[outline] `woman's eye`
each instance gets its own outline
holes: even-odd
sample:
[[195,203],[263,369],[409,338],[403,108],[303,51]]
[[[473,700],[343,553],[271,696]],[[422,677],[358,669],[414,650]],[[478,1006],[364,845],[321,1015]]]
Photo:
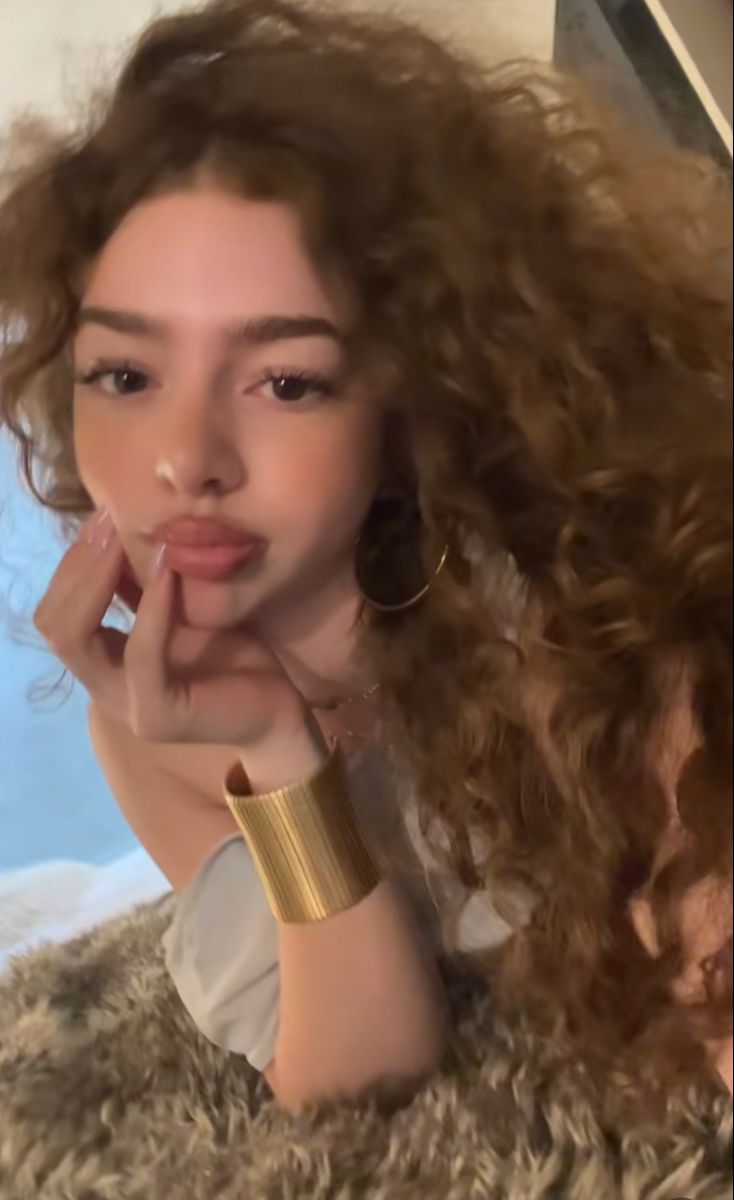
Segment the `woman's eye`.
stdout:
[[122,396],[136,394],[144,390],[148,386],[149,380],[145,373],[135,368],[127,366],[113,367],[97,367],[82,375],[78,378],[78,382],[85,385],[99,384],[102,391],[115,396]]
[[320,376],[302,373],[281,371],[268,373],[262,385],[272,387],[275,398],[285,404],[290,403],[294,404],[307,398],[312,391],[324,396],[332,395],[334,391],[333,385],[327,380]]

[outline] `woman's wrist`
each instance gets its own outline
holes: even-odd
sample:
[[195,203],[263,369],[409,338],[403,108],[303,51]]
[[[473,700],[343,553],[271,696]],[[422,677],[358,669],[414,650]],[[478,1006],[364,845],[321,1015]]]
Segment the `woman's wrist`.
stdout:
[[[338,745],[333,744],[326,760],[311,768],[324,751],[323,743],[309,735],[296,779],[253,795],[258,782],[245,777],[249,770],[239,761],[226,775],[224,787],[228,805],[247,843],[266,891],[273,914],[282,923],[307,923],[326,919],[362,901],[381,881],[380,869],[365,838],[350,800],[344,757]],[[295,771],[295,759],[291,751],[287,768],[278,772],[281,779]]]
[[307,710],[302,723],[290,723],[286,729],[278,729],[258,743],[240,752],[240,761],[247,775],[253,794],[265,793],[307,779],[320,769],[329,757],[330,749],[314,717]]

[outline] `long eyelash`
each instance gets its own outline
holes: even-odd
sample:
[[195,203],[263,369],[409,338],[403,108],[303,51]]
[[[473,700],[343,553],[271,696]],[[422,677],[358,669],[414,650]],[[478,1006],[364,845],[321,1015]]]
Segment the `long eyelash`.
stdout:
[[144,375],[144,371],[131,362],[121,361],[111,361],[109,362],[99,362],[90,368],[85,372],[81,372],[75,375],[75,382],[82,385],[90,385],[96,382],[103,376],[112,372],[129,371]]
[[[285,378],[295,378],[328,396],[333,396],[336,390],[332,382],[323,376],[314,373],[287,368],[280,370],[274,370],[270,369],[265,372],[264,381],[271,382],[277,382]],[[85,372],[81,372],[75,375],[75,382],[87,386],[93,384],[105,375],[113,371],[141,371],[132,362],[110,362],[96,364]]]
[[327,396],[334,396],[336,389],[334,385],[327,377],[306,371],[285,368],[281,370],[267,370],[264,375],[264,382],[277,382],[285,378],[296,379],[311,386],[316,390]]
[[85,372],[75,375],[75,382],[82,385],[90,385],[98,381],[101,376],[107,373],[107,368],[94,367]]

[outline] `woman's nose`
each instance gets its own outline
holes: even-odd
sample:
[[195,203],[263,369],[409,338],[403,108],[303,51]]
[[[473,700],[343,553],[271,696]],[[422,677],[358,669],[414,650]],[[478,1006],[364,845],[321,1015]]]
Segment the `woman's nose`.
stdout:
[[228,492],[240,486],[245,474],[243,462],[231,434],[224,428],[218,427],[209,417],[199,414],[188,414],[184,417],[179,415],[174,425],[161,432],[155,463],[155,476],[183,494],[197,495],[203,492]]

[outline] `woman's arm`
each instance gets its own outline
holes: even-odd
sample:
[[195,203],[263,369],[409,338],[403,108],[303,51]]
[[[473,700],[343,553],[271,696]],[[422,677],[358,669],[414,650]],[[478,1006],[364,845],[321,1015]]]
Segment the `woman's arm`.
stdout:
[[[310,1100],[356,1094],[376,1083],[402,1090],[431,1072],[441,1060],[445,1033],[445,1002],[437,967],[417,936],[408,906],[392,883],[386,880],[356,906],[319,923],[279,926],[280,1012],[275,1057],[264,1073],[280,1104],[294,1110]],[[237,826],[227,807],[176,774],[176,756],[168,756],[166,747],[138,739],[95,707],[89,707],[89,727],[94,749],[121,811],[175,889],[186,885],[199,863]],[[307,774],[309,762],[294,763],[292,746],[286,759],[281,751],[256,764],[247,760],[258,790],[279,786],[285,761],[289,763],[288,773]]]
[[[444,997],[435,961],[422,943],[407,902],[391,879],[383,879],[369,895],[352,907],[323,920],[300,924],[278,923],[280,982],[280,1018],[275,1060],[265,1073],[283,1107],[294,1109],[309,1101],[340,1095],[354,1095],[378,1081],[387,1091],[394,1087],[402,1093],[411,1081],[418,1082],[438,1066],[443,1050],[446,1021]],[[287,746],[265,743],[242,757],[254,793],[264,793],[315,773],[322,764],[326,747],[319,729],[304,728],[301,734],[289,738]]]
[[291,1110],[310,1100],[339,1094],[354,1095],[375,1082],[402,1092],[411,1081],[418,1082],[438,1066],[443,1050],[446,1021],[443,992],[435,965],[422,950],[402,896],[389,881],[382,881],[370,895],[354,907],[325,920],[304,925],[279,925],[279,949],[281,992],[280,1026],[275,1061],[265,1074],[282,1105]]

